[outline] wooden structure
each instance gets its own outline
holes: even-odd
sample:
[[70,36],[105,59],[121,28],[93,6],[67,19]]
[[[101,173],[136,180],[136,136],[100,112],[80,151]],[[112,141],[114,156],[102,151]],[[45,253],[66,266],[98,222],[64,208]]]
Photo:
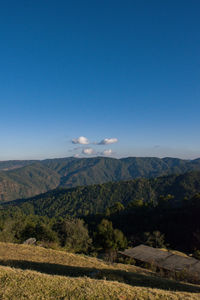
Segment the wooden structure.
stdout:
[[172,252],[154,248],[145,245],[141,245],[134,248],[127,249],[124,251],[119,253],[128,257],[134,258],[136,260],[142,262],[148,263],[166,270],[174,271],[176,272],[181,271],[185,271],[191,274],[195,275],[200,276],[200,261],[194,258],[190,257],[186,257],[172,253]]

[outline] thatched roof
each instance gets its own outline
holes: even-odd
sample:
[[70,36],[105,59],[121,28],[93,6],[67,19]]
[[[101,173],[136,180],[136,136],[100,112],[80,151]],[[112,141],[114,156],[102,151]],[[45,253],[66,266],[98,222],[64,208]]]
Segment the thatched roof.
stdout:
[[120,253],[124,255],[146,263],[152,263],[157,266],[167,270],[179,271],[184,270],[188,271],[190,273],[194,273],[200,275],[200,261],[196,259],[190,257],[186,257],[175,254],[169,251],[165,251],[147,246],[143,245],[141,245],[134,248],[126,249],[125,251],[121,252]]

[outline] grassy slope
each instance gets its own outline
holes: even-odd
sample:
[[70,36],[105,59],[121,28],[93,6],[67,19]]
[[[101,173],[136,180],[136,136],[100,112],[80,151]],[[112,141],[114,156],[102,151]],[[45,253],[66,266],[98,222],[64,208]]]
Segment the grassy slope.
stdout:
[[173,300],[200,299],[200,287],[183,283],[179,283],[157,277],[153,273],[134,266],[128,266],[119,264],[109,265],[98,259],[74,254],[31,246],[19,245],[0,243],[0,299],[68,299],[72,300],[87,299],[138,299],[149,300],[158,299],[165,300],[169,299]]

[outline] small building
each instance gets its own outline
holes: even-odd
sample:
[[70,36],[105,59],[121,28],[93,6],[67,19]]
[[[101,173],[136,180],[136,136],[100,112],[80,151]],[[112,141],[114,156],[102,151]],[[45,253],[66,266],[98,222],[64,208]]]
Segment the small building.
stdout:
[[150,247],[145,245],[140,245],[138,246],[133,248],[127,249],[124,251],[119,253],[125,256],[130,257],[140,262],[151,264],[164,270],[179,272],[181,271],[185,271],[191,274],[195,275],[200,276],[200,261],[194,258],[190,257],[186,257],[172,253],[172,252]]

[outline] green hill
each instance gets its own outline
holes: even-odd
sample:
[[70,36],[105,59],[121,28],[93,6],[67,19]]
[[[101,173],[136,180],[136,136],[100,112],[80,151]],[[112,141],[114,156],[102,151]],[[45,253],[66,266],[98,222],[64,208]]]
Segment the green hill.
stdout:
[[51,159],[40,161],[16,161],[0,162],[0,201],[3,202],[17,199],[30,197],[59,187],[69,188],[70,187],[98,184],[112,181],[114,182],[124,180],[129,180],[141,177],[146,178],[154,177],[172,174],[181,174],[189,171],[198,170],[200,171],[200,159],[192,160],[184,160],[173,158],[140,158],[132,157],[121,159],[98,157],[93,158],[83,158],[79,159],[75,158],[67,158]]
[[0,171],[8,171],[13,169],[17,169],[33,163],[37,161],[35,160],[10,160],[8,161],[0,161]]
[[78,187],[67,189],[57,189],[37,196],[29,199],[10,202],[2,207],[17,206],[25,213],[33,213],[39,215],[45,215],[50,217],[70,215],[73,216],[80,216],[105,212],[107,208],[118,202],[122,203],[125,207],[135,203],[139,200],[142,203],[158,203],[161,196],[165,197],[171,194],[169,201],[173,207],[177,205],[185,198],[190,198],[194,195],[200,192],[200,172],[191,172],[179,175],[172,175],[149,179],[145,178],[141,178],[129,181],[113,182],[95,185]]
[[18,198],[24,198],[29,197],[33,195],[42,193],[54,188],[58,186],[60,177],[55,171],[44,166],[38,162],[23,167],[4,172],[0,172],[0,201],[4,202],[5,201],[12,200]]

